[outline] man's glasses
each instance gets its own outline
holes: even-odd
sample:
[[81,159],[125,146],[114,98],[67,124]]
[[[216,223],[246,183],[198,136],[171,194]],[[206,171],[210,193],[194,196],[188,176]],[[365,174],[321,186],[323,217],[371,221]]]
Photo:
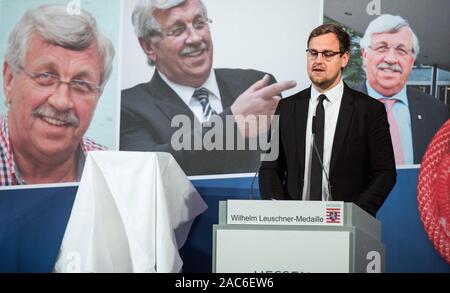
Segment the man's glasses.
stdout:
[[[170,28],[166,31],[161,31],[162,35],[172,37],[178,37],[186,35],[186,34],[188,30],[188,26],[185,24],[177,24]],[[208,18],[203,17],[199,17],[192,22],[192,26],[196,31],[201,32],[207,30],[209,30],[209,24],[212,23],[212,20]]]
[[410,55],[413,51],[413,49],[409,49],[402,45],[401,45],[394,47],[393,45],[381,44],[380,45],[370,46],[369,47],[371,50],[378,54],[385,54],[389,53],[390,49],[393,48],[396,55],[398,56],[402,56],[402,57]]
[[343,54],[343,52],[338,51],[338,52],[327,50],[322,51],[318,51],[313,49],[306,49],[307,54],[308,58],[312,60],[316,60],[318,58],[319,54],[321,54],[323,59],[328,62],[330,62],[333,58],[335,56],[339,54]]
[[42,90],[54,93],[61,84],[67,84],[72,94],[79,98],[86,99],[90,99],[96,97],[99,92],[101,91],[101,87],[92,82],[79,79],[73,79],[69,81],[62,81],[58,75],[47,72],[32,72],[21,68],[19,69],[23,72],[40,87],[41,91]]

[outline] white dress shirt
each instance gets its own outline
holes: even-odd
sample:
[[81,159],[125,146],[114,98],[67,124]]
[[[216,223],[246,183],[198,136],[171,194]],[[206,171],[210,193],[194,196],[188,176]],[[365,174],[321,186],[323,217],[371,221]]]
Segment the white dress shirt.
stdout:
[[[199,101],[192,97],[196,88],[177,84],[171,81],[162,73],[158,72],[163,80],[172,88],[189,108],[193,112],[195,116],[201,123],[205,122],[203,115],[203,109]],[[203,85],[198,88],[202,88],[203,87],[209,90],[209,99],[211,107],[217,112],[215,113],[221,113],[223,110],[220,94],[219,88],[217,82],[214,69],[213,71],[212,69],[209,76]]]
[[335,131],[341,103],[344,89],[344,85],[342,80],[334,87],[327,92],[321,93],[312,85],[311,90],[311,97],[309,102],[306,137],[305,138],[306,143],[305,148],[305,159],[304,182],[302,198],[304,200],[309,200],[310,196],[310,185],[311,161],[313,149],[312,130],[312,119],[315,114],[316,108],[318,104],[318,97],[322,94],[326,95],[327,99],[325,99],[323,103],[325,116],[324,131],[323,163],[325,171],[322,175],[322,200],[332,200],[331,197],[327,178],[329,175],[330,162]]

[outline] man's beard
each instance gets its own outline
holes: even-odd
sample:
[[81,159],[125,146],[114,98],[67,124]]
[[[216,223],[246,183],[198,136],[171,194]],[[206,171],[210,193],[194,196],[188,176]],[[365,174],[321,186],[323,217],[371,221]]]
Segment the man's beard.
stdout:
[[310,76],[310,78],[313,84],[317,87],[321,89],[327,89],[334,83],[339,79],[339,74],[336,75],[329,78],[325,77],[321,78],[323,77],[318,78],[313,76]]

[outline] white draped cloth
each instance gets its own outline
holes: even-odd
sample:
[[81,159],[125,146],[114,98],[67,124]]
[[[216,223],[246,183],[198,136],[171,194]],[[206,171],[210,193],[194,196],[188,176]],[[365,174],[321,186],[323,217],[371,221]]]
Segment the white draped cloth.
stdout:
[[183,264],[178,251],[186,240],[193,220],[207,208],[205,203],[172,156],[167,153],[96,151],[88,154],[79,187],[55,266],[54,272],[180,272]]

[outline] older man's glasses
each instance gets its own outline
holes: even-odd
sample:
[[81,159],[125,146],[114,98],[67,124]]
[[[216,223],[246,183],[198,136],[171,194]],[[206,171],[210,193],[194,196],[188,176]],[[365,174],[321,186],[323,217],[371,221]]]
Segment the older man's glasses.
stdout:
[[413,51],[412,49],[409,49],[402,45],[395,46],[395,47],[392,45],[382,44],[378,44],[380,45],[370,46],[369,47],[370,49],[376,53],[381,55],[384,54],[388,54],[391,49],[394,49],[395,54],[398,56],[402,56],[402,57],[410,55]]
[[73,79],[69,81],[62,81],[58,75],[47,72],[33,72],[20,68],[22,72],[23,72],[41,88],[42,90],[50,92],[55,92],[60,85],[61,84],[67,84],[72,94],[79,98],[88,99],[96,97],[101,90],[101,88],[92,82],[79,79]]
[[308,58],[312,60],[316,60],[318,58],[319,54],[321,54],[324,61],[325,60],[327,62],[331,62],[335,55],[341,54],[343,53],[339,51],[337,52],[329,50],[319,51],[312,49],[308,49],[306,50]]
[[[185,24],[178,24],[165,31],[160,32],[165,36],[174,37],[179,37],[184,36],[187,34],[188,30],[188,26]],[[209,30],[209,24],[213,21],[209,19],[204,17],[199,17],[192,22],[192,25],[193,29],[199,32],[206,31],[204,30]]]

